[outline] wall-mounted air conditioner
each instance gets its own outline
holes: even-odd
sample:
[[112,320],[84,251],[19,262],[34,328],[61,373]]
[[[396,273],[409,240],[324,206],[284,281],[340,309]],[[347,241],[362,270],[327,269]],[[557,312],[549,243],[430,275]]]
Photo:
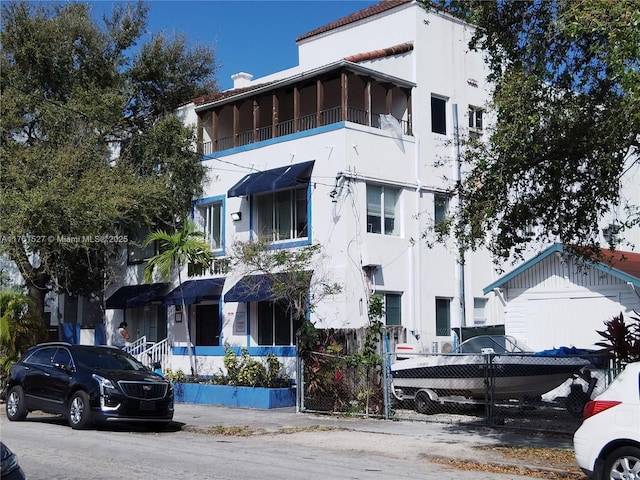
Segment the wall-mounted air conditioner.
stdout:
[[361,245],[361,254],[362,268],[376,268],[381,266],[381,262],[378,256],[377,252],[374,248],[370,247],[366,244]]
[[453,353],[454,347],[453,341],[449,340],[438,341],[432,342],[432,353],[440,353],[444,354],[449,353]]

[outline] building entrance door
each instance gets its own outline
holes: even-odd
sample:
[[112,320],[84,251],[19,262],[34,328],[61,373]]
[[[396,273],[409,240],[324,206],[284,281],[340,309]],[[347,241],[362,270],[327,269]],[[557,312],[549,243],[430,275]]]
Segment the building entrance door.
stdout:
[[213,304],[209,305],[196,305],[196,346],[220,346],[220,327],[219,308],[218,304]]

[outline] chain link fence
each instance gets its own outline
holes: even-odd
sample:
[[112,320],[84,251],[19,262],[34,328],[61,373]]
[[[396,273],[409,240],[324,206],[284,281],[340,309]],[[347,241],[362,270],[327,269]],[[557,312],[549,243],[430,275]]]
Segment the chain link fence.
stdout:
[[580,425],[584,406],[589,399],[601,392],[609,384],[611,376],[607,368],[599,368],[583,357],[522,355],[472,354],[407,355],[403,360],[394,359],[392,354],[388,354],[390,369],[390,387],[392,391],[393,418],[416,419],[441,422],[478,423],[493,426],[500,426],[563,433],[573,433]]
[[561,355],[512,354],[500,355],[494,353],[466,354],[397,354],[383,350],[374,363],[355,354],[334,354],[310,352],[299,359],[299,403],[301,412],[322,412],[400,420],[413,420],[478,425],[498,426],[539,431],[571,434],[580,426],[583,408],[587,401],[605,389],[612,379],[612,371],[596,357]]
[[384,394],[385,384],[382,373],[382,364],[366,364],[358,361],[352,356],[327,354],[311,352],[300,361],[301,382],[298,383],[302,393],[301,403],[301,411],[314,412],[326,412],[381,417],[385,417],[385,406],[389,403]]

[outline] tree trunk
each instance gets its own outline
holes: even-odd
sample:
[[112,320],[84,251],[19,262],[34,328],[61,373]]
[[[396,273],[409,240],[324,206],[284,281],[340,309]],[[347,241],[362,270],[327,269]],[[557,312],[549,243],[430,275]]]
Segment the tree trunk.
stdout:
[[45,298],[48,291],[33,285],[33,284],[27,281],[27,286],[28,294],[31,299],[34,303],[35,307],[35,311],[44,324],[44,318]]
[[195,360],[191,343],[190,334],[189,323],[190,319],[187,311],[184,299],[182,288],[182,283],[181,278],[180,269],[178,269],[178,273],[179,285],[181,297],[183,324],[185,329],[185,333],[187,342],[187,347],[189,358],[192,376],[197,376],[197,364]]
[[28,294],[34,304],[36,313],[44,324],[44,319],[45,299],[46,295],[51,289],[50,285],[51,277],[41,266],[36,268],[30,263],[29,258],[23,248],[19,248],[9,252],[9,256],[16,265],[27,287]]

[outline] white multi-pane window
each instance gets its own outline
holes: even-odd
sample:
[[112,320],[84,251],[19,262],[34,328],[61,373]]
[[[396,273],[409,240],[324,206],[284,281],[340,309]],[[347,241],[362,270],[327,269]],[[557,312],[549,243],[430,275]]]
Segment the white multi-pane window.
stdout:
[[487,299],[483,298],[474,298],[474,325],[486,325],[486,315],[485,310],[487,302]]
[[447,102],[444,98],[436,96],[431,96],[431,116],[432,132],[445,135],[447,133],[446,128],[446,108]]
[[483,129],[483,111],[480,107],[469,106],[468,119],[468,125],[470,130],[477,132],[481,132]]
[[434,224],[439,224],[443,222],[447,219],[449,212],[449,196],[442,194],[434,194]]
[[222,249],[222,201],[215,201],[208,203],[202,204],[197,207],[196,216],[196,221],[200,226],[205,235],[207,241],[210,245],[212,250],[217,250]]
[[399,209],[400,189],[386,186],[371,185],[367,184],[367,231],[370,233],[375,233],[398,236],[400,234]]
[[308,237],[308,213],[307,186],[294,189],[255,195],[256,231],[257,235],[271,236],[273,242],[302,239]]
[[435,303],[436,334],[436,336],[447,336],[451,335],[451,298],[436,298]]
[[383,306],[384,309],[385,325],[394,326],[399,326],[402,324],[401,305],[401,294],[393,293],[378,293],[376,295],[382,298]]
[[296,344],[295,334],[302,324],[302,320],[294,318],[290,310],[286,308],[283,304],[277,302],[263,301],[258,303],[258,345],[265,346],[271,346],[278,345],[287,346]]

